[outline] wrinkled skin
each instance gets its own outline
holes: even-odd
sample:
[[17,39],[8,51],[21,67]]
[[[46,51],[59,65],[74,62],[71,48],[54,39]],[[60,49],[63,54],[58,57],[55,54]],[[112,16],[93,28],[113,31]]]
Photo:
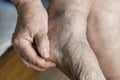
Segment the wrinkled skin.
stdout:
[[[43,71],[50,67],[57,65],[57,67],[71,79],[74,80],[105,80],[103,73],[107,79],[108,80],[119,80],[120,74],[119,76],[120,72],[119,70],[120,64],[118,63],[120,58],[119,53],[120,44],[119,43],[119,9],[119,5],[120,1],[118,0],[112,1],[114,0],[58,0],[52,0],[51,5],[48,11],[48,15],[43,6],[37,6],[36,8],[36,5],[41,5],[38,0],[38,2],[33,4],[34,3],[29,3],[29,5],[25,6],[27,4],[22,4],[22,6],[17,8],[19,16],[18,17],[18,23],[13,38],[13,44],[16,49],[20,54],[24,63],[37,70],[42,71]],[[44,53],[48,53],[50,52],[49,56],[45,57]],[[33,0],[26,0],[26,3]],[[25,1],[23,0],[16,0],[16,2],[19,1]],[[49,22],[48,20],[48,16],[49,14]],[[34,43],[35,47],[32,47]],[[33,15],[36,14],[35,16]],[[48,28],[49,25],[49,30]],[[99,65],[98,63],[99,60]],[[100,63],[100,68],[99,66]]]
[[13,0],[13,1],[16,6],[16,7],[18,14],[18,19],[15,31],[13,35],[12,41],[13,45],[19,54],[23,62],[29,67],[31,67],[37,70],[41,71],[45,71],[47,68],[55,66],[55,64],[54,63],[50,61],[46,61],[46,57],[47,59],[49,56],[49,50],[50,52],[49,46],[49,42],[47,34],[48,30],[48,16],[47,12],[42,5],[41,1],[39,0],[35,0],[34,2],[31,0]]
[[100,0],[96,0],[96,1],[89,15],[88,22],[88,29],[87,33],[89,42],[98,59],[99,62],[102,70],[107,80],[120,80],[120,0]]
[[[50,46],[51,54],[50,60],[54,61],[57,65],[58,68],[64,73],[72,80],[105,80],[105,79],[98,64],[97,60],[93,52],[88,43],[86,35],[87,21],[87,16],[89,11],[90,3],[87,7],[85,4],[80,7],[78,6],[82,4],[80,1],[76,1],[73,3],[69,3],[69,5],[65,5],[63,4],[61,8],[62,9],[58,9],[61,5],[56,3],[56,1],[55,1],[53,2],[52,2],[50,7],[48,11],[49,13],[49,27],[48,34],[50,42]],[[82,11],[82,7],[86,8],[86,11]],[[87,15],[82,15],[82,14],[86,14]],[[88,4],[85,2],[84,2],[84,3]],[[54,6],[54,10],[53,8]],[[80,13],[81,11],[81,15]],[[68,8],[65,8],[66,7]]]

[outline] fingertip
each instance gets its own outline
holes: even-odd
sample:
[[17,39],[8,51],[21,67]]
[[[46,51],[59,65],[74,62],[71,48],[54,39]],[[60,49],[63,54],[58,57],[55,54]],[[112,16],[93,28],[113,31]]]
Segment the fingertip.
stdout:
[[45,38],[41,38],[40,40],[36,40],[36,44],[38,52],[40,55],[42,57],[46,59],[48,59],[50,56],[49,51],[50,53],[49,44],[49,40]]
[[42,54],[42,58],[43,56],[46,60],[47,59],[50,57],[49,52],[48,50],[44,50]]
[[38,51],[41,57],[45,59],[49,59],[50,55],[49,50],[46,46],[45,48],[43,47],[42,47],[38,49]]
[[56,64],[50,61],[46,61],[46,67],[49,67],[47,68],[51,67],[55,67],[56,65]]

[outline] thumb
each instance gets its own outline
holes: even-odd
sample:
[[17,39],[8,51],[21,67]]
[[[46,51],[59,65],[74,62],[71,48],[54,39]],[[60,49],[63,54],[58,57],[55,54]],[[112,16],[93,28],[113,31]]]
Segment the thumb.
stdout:
[[37,50],[41,57],[42,57],[46,59],[48,59],[50,56],[50,51],[49,44],[49,40],[47,34],[41,34],[40,32],[36,34],[35,37],[35,43]]

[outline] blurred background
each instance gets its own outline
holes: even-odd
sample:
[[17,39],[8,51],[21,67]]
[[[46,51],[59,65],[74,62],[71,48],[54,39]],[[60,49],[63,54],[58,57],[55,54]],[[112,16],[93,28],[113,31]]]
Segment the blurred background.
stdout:
[[11,44],[11,37],[15,27],[17,19],[17,13],[14,6],[13,6],[11,2],[7,2],[6,0],[2,1],[4,0],[0,0],[0,55],[1,57],[6,50]]
[[[0,0],[0,80],[68,80],[68,78],[64,75],[57,69],[56,68],[52,68],[44,72],[39,72],[34,70],[30,68],[27,68],[21,61],[19,57],[14,49],[11,45],[11,38],[15,28],[17,19],[17,14],[16,10],[11,1],[5,0]],[[43,3],[46,9],[48,6],[49,5],[45,5],[49,3],[49,1],[47,2],[48,1],[44,2]]]

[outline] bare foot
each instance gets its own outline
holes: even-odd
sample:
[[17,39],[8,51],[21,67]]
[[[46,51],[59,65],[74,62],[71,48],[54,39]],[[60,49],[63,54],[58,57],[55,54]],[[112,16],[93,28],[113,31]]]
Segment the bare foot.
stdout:
[[113,0],[115,1],[109,0],[96,0],[95,5],[93,7],[89,16],[88,23],[88,39],[92,48],[94,51],[98,59],[103,72],[107,80],[120,80],[120,21],[119,23],[120,19],[120,0]]
[[[48,34],[50,42],[51,54],[51,60],[55,62],[56,63],[58,68],[64,73],[72,80],[105,80],[105,79],[98,64],[97,60],[95,56],[88,43],[86,36],[86,32],[87,18],[89,10],[89,8],[85,5],[85,1],[88,2],[85,0],[84,2],[84,6],[83,4],[81,8],[79,5],[82,4],[80,0],[78,1],[71,0],[69,4],[69,5],[63,4],[66,2],[62,2],[61,5],[58,5],[56,1],[54,1],[52,2],[48,12],[49,12],[49,30]],[[63,5],[62,6],[62,7],[59,6]],[[70,4],[72,6],[69,6]],[[87,2],[86,4],[88,4]]]

